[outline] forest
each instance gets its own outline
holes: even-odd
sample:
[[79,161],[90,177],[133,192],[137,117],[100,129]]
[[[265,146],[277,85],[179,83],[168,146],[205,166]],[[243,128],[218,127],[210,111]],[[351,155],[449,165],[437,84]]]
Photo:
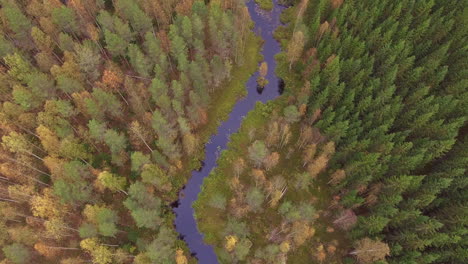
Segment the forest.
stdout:
[[0,138],[0,260],[2,264],[42,263],[81,264],[133,263],[138,264],[161,263],[192,263],[197,262],[174,229],[171,205],[193,169],[199,167],[204,143],[238,98],[244,94],[244,82],[258,67],[260,41],[250,30],[249,14],[241,1],[143,0],[26,0],[2,0],[0,11]]
[[[174,211],[193,172],[204,168],[205,147],[237,103],[251,93],[245,88],[250,79],[263,90],[271,89],[270,72],[281,79],[282,95],[265,103],[257,102],[253,110],[243,117],[240,129],[228,137],[227,149],[221,152],[211,173],[205,179],[193,207],[198,229],[207,245],[211,245],[219,263],[280,264],[425,264],[468,263],[468,126],[468,0],[76,0],[0,0],[0,264],[217,264],[198,261],[204,252],[195,252],[177,229]],[[281,25],[272,33],[283,50],[275,56],[277,66],[268,65],[263,53],[266,46],[251,14],[270,20],[281,5]]]
[[283,52],[277,55],[278,66],[275,72],[285,81],[286,91],[279,99],[257,106],[245,119],[239,132],[231,137],[228,150],[223,152],[218,162],[218,166],[206,180],[195,207],[200,229],[206,236],[206,241],[215,247],[220,263],[252,263],[256,264],[285,263],[375,263],[380,264],[467,263],[468,200],[466,171],[468,162],[467,127],[468,96],[467,29],[467,1],[435,0],[428,1],[356,0],[290,0],[291,6],[282,13],[284,25],[276,30],[275,37],[282,44]]

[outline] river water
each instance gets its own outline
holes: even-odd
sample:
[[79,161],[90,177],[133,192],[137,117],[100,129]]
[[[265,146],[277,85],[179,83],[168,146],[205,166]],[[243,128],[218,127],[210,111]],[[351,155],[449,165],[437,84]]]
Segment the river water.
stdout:
[[257,82],[258,72],[251,76],[246,85],[248,92],[247,96],[237,102],[229,116],[228,120],[221,123],[216,134],[211,137],[209,143],[205,144],[206,152],[206,156],[201,170],[193,172],[191,177],[184,188],[179,195],[178,206],[173,209],[177,217],[175,221],[176,229],[187,244],[191,251],[197,258],[200,264],[214,264],[219,263],[215,254],[213,247],[204,243],[202,234],[198,231],[193,209],[191,204],[197,199],[204,177],[205,179],[216,165],[217,159],[221,151],[225,149],[230,135],[239,129],[242,121],[246,114],[253,109],[257,101],[266,102],[275,98],[281,94],[281,89],[280,80],[275,74],[276,62],[274,58],[275,54],[280,53],[280,45],[273,37],[274,30],[281,24],[279,18],[281,11],[285,8],[277,4],[278,0],[273,0],[274,4],[274,9],[268,12],[260,9],[253,0],[249,0],[247,4],[250,15],[255,24],[254,31],[261,36],[264,41],[262,53],[269,69],[266,79],[270,82],[261,93],[257,91]]

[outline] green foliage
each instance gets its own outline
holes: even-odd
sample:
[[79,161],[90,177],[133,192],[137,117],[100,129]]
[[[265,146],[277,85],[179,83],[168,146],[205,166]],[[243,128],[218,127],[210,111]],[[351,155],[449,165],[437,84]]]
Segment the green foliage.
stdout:
[[140,171],[145,164],[149,164],[150,162],[150,156],[148,155],[146,155],[141,152],[133,152],[131,155],[131,165],[132,171]]
[[107,129],[103,136],[104,141],[107,145],[112,153],[116,154],[125,149],[127,145],[127,141],[125,135],[116,131],[112,129]]
[[125,177],[119,176],[118,176],[107,171],[103,171],[105,172],[101,172],[98,176],[98,180],[101,185],[113,192],[120,191],[124,192],[124,190],[127,184],[127,181]]
[[106,47],[113,56],[121,56],[125,55],[126,50],[128,44],[118,35],[106,29],[105,28],[104,33],[106,43]]
[[165,226],[161,227],[157,236],[150,244],[146,246],[146,256],[152,261],[158,261],[164,263],[172,263],[174,259],[175,253],[175,248],[174,244],[177,237],[175,233],[171,230]]
[[225,210],[226,208],[226,199],[222,194],[218,193],[217,193],[215,194],[214,194],[209,203],[209,205],[213,207],[218,209]]
[[97,235],[97,230],[94,225],[88,223],[84,223],[84,224],[80,226],[79,230],[79,234],[82,239],[94,237]]
[[137,227],[142,227],[149,228],[154,230],[158,228],[162,221],[160,216],[161,204],[161,200],[155,197],[150,193],[148,191],[147,187],[141,182],[136,182],[130,186],[128,193],[129,193],[129,197],[124,201],[124,205],[131,211],[131,214],[136,223]]
[[255,1],[260,7],[261,8],[265,10],[269,11],[273,9],[273,4],[272,0],[255,0]]
[[247,192],[246,196],[246,200],[252,211],[258,211],[262,209],[262,205],[264,200],[265,200],[265,196],[260,189],[253,187]]
[[104,135],[106,132],[106,127],[104,123],[100,123],[100,122],[94,119],[90,119],[88,123],[88,127],[90,135],[93,139],[100,141],[104,139]]
[[9,54],[4,58],[5,62],[9,68],[8,73],[13,77],[19,80],[20,81],[27,82],[29,77],[29,74],[33,72],[33,69],[30,63],[26,60],[21,55],[17,53],[12,53],[14,54]]
[[62,7],[53,9],[52,12],[52,19],[54,23],[58,26],[64,31],[68,33],[76,33],[78,29],[78,25],[76,21],[76,17],[74,12],[73,9],[63,6]]
[[143,182],[146,183],[154,185],[157,188],[161,190],[170,189],[170,179],[168,175],[158,166],[153,164],[145,164],[143,167],[141,175],[142,179]]
[[78,181],[72,181],[71,183],[65,180],[60,179],[55,181],[53,186],[54,194],[58,196],[63,203],[71,203],[89,201],[91,196],[91,192],[89,187],[84,180]]
[[82,45],[75,44],[75,49],[77,56],[77,62],[82,72],[86,74],[91,81],[97,80],[101,75],[100,71],[100,66],[102,62],[101,55],[95,43],[89,40],[85,40]]
[[150,77],[151,71],[153,67],[153,65],[151,61],[145,56],[138,46],[134,44],[130,44],[128,48],[128,56],[130,60],[130,63],[137,73],[143,77]]
[[3,247],[3,253],[5,254],[6,258],[12,261],[13,263],[18,264],[25,264],[30,263],[31,258],[31,254],[28,248],[27,249],[24,245],[17,243],[16,243]]
[[298,122],[300,118],[300,114],[298,111],[297,107],[293,105],[284,108],[283,113],[285,118],[287,122],[292,123]]
[[142,34],[151,30],[153,26],[150,18],[143,12],[135,1],[129,0],[119,0],[115,2],[116,6],[116,9],[121,12],[125,19],[129,21],[131,25],[133,30]]
[[57,88],[66,93],[70,93],[79,92],[83,90],[84,90],[84,88],[82,84],[77,80],[63,75],[60,75],[56,78],[57,82]]
[[268,154],[268,150],[266,146],[263,141],[257,140],[249,147],[249,158],[258,166],[262,163]]
[[[86,218],[96,226],[99,233],[104,236],[115,236],[118,230],[116,224],[118,221],[118,215],[114,210],[96,205],[93,206],[87,205],[84,211]],[[90,231],[89,229],[85,231]]]

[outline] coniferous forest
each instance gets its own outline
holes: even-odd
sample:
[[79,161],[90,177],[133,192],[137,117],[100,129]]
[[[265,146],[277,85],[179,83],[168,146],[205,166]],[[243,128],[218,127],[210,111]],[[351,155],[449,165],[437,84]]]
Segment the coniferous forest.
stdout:
[[[204,243],[212,246],[218,263],[287,264],[423,264],[468,263],[468,43],[468,0],[34,0],[0,0],[0,264],[56,263],[61,264],[217,264],[199,261],[206,252],[195,252],[175,224],[174,208],[181,202],[192,172],[204,168],[205,148],[222,123],[241,99],[250,97],[249,81],[267,91],[278,85],[268,80],[273,72],[285,89],[278,98],[256,105],[242,120],[239,130],[224,139],[229,141],[203,185],[193,206],[196,224]],[[251,13],[269,18],[281,7],[281,24],[272,34],[283,50],[275,56],[276,67],[266,64],[265,41]]]

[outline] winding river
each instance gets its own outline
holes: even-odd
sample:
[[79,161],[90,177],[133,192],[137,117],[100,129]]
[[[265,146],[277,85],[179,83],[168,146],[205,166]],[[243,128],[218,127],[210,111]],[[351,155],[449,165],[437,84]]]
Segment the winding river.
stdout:
[[258,72],[251,76],[246,85],[248,91],[248,95],[237,102],[227,120],[220,125],[216,134],[211,137],[209,143],[205,144],[206,152],[206,156],[201,170],[193,172],[191,177],[184,188],[179,195],[178,206],[173,209],[176,215],[175,226],[180,235],[186,242],[191,251],[197,258],[200,264],[214,264],[218,263],[213,247],[204,243],[202,234],[198,231],[193,209],[192,204],[197,198],[204,178],[208,176],[211,171],[216,165],[217,158],[222,150],[225,149],[230,135],[238,130],[244,117],[249,111],[253,109],[257,101],[265,102],[275,98],[281,94],[281,89],[280,80],[275,74],[276,62],[274,58],[275,54],[280,53],[280,45],[273,37],[273,32],[280,24],[280,13],[284,8],[278,4],[278,0],[273,0],[274,4],[273,10],[268,12],[262,10],[257,6],[253,0],[249,0],[247,4],[250,15],[255,24],[254,31],[263,38],[264,44],[262,53],[268,65],[269,71],[266,77],[269,83],[261,93],[257,91],[257,82]]

